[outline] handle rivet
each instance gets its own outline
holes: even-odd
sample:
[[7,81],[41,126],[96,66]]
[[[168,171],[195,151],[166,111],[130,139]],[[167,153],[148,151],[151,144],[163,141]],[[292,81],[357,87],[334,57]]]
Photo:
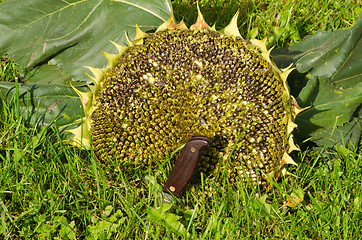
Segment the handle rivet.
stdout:
[[176,190],[174,186],[170,186],[169,189],[172,193],[173,192]]
[[193,153],[197,152],[196,151],[196,148],[192,147],[191,147],[190,151]]

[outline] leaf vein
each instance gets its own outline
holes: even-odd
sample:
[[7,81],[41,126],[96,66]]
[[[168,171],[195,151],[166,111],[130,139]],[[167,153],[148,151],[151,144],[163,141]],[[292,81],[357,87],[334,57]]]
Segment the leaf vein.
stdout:
[[[49,16],[51,16],[56,13],[60,12],[67,8],[77,4],[79,4],[88,0],[80,0],[80,1],[69,4],[68,2],[68,5],[61,8],[50,13],[44,15],[44,16],[37,19],[23,26],[22,28],[28,27],[28,26],[37,22]],[[18,30],[22,29],[20,28],[18,29],[16,30]]]
[[76,28],[67,34],[60,37],[61,38],[55,38],[50,40],[57,40],[68,36],[69,35],[70,35],[81,27],[89,18],[95,11],[102,2],[104,0],[100,0],[98,3],[89,13],[84,19],[77,27],[78,28]]
[[[307,109],[301,113],[303,113],[303,114],[314,109],[318,109],[322,110],[319,108],[323,107],[328,107],[329,105],[333,105],[332,106],[338,103],[350,102],[351,101],[353,102],[355,100],[360,99],[362,98],[362,94],[361,96],[358,96],[354,98],[345,99],[337,101],[325,103],[325,104],[314,105],[312,108]],[[334,108],[332,107],[333,108],[328,108],[330,109]],[[326,108],[322,108],[324,109]]]
[[337,83],[348,80],[359,77],[360,76],[362,76],[362,72],[361,74],[357,74],[349,77],[339,79],[339,80],[334,81],[332,80],[334,83]]
[[133,3],[123,0],[112,0],[114,1],[124,3],[138,8],[145,11],[150,13],[151,14],[155,16],[163,21],[167,21],[165,19],[156,13],[152,11],[137,4]]

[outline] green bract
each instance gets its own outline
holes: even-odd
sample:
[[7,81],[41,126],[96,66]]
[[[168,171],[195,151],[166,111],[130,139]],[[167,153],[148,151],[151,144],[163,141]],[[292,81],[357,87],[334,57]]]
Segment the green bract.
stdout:
[[[104,53],[109,62],[106,68],[100,69],[88,67],[93,73],[91,91],[83,93],[76,90],[81,98],[85,112],[84,124],[71,131],[75,135],[72,140],[73,144],[90,148],[91,141],[97,157],[102,161],[114,156],[134,164],[150,164],[165,159],[169,153],[183,145],[193,136],[202,135],[209,137],[212,141],[204,153],[200,161],[200,171],[213,174],[217,171],[219,162],[221,169],[227,168],[231,180],[240,175],[245,180],[249,179],[255,184],[265,184],[266,176],[275,177],[285,163],[294,163],[287,153],[297,149],[293,142],[291,132],[296,126],[293,121],[297,113],[301,110],[290,95],[286,82],[287,76],[293,69],[279,70],[270,59],[265,42],[253,39],[249,42],[242,39],[237,27],[237,13],[226,28],[219,32],[207,25],[199,11],[197,22],[188,29],[183,22],[176,25],[172,16],[152,34],[146,34],[138,28],[136,37],[127,47],[115,44],[119,54]],[[258,168],[263,173],[257,177]]]

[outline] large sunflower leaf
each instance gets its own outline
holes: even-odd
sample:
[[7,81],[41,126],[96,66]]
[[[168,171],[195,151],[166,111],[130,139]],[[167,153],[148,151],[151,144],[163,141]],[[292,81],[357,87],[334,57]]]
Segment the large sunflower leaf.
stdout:
[[361,106],[362,98],[362,80],[352,88],[345,88],[345,89],[338,87],[327,78],[325,77],[314,77],[309,80],[306,87],[302,89],[302,90],[298,97],[300,103],[303,107],[309,105],[311,107],[300,114],[296,120],[298,127],[296,134],[302,138],[307,138],[311,135],[313,141],[321,145],[331,147],[335,146],[336,143],[343,144],[350,144],[354,146],[358,145],[361,132],[361,116],[357,116],[356,110]]
[[[78,96],[70,86],[65,86],[46,84],[34,84],[28,83],[26,84],[19,84],[19,108],[20,112],[25,118],[30,125],[41,127],[53,122],[59,127],[61,131],[68,128],[74,128],[75,124],[79,124],[84,114],[81,102]],[[4,82],[0,82],[0,99],[7,100],[8,103],[14,103],[13,108],[17,107],[15,103],[16,89],[14,83]]]
[[344,29],[335,31],[319,32],[309,37],[301,42],[284,49],[278,49],[273,52],[274,60],[280,67],[284,67],[289,64],[293,63],[298,72],[291,75],[288,80],[292,89],[291,90],[297,98],[298,103],[302,107],[310,106],[310,108],[299,114],[296,120],[298,127],[296,134],[299,138],[305,138],[312,137],[313,141],[321,145],[332,147],[337,143],[342,144],[358,145],[361,135],[362,116],[360,111],[362,100],[362,18],[350,29]]
[[[27,73],[48,63],[60,69],[62,74],[68,76],[77,81],[86,79],[84,66],[104,67],[105,62],[100,51],[115,52],[115,48],[109,40],[122,44],[126,43],[125,32],[128,32],[130,38],[134,38],[136,22],[143,31],[154,29],[169,17],[172,10],[170,0],[70,0],[66,1],[58,0],[14,0],[1,3],[0,12],[0,55],[7,55],[13,58]],[[43,68],[24,76],[30,80],[37,81],[36,74],[42,72]]]

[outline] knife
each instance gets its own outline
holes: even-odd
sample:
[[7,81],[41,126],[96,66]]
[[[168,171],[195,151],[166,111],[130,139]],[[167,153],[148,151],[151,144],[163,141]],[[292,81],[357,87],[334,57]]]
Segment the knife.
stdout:
[[181,152],[180,156],[178,157],[172,170],[162,190],[162,195],[165,202],[170,204],[174,202],[173,196],[180,198],[183,191],[187,185],[190,181],[198,165],[201,154],[204,147],[207,146],[210,141],[209,137],[201,136],[197,136],[191,138],[186,144]]

